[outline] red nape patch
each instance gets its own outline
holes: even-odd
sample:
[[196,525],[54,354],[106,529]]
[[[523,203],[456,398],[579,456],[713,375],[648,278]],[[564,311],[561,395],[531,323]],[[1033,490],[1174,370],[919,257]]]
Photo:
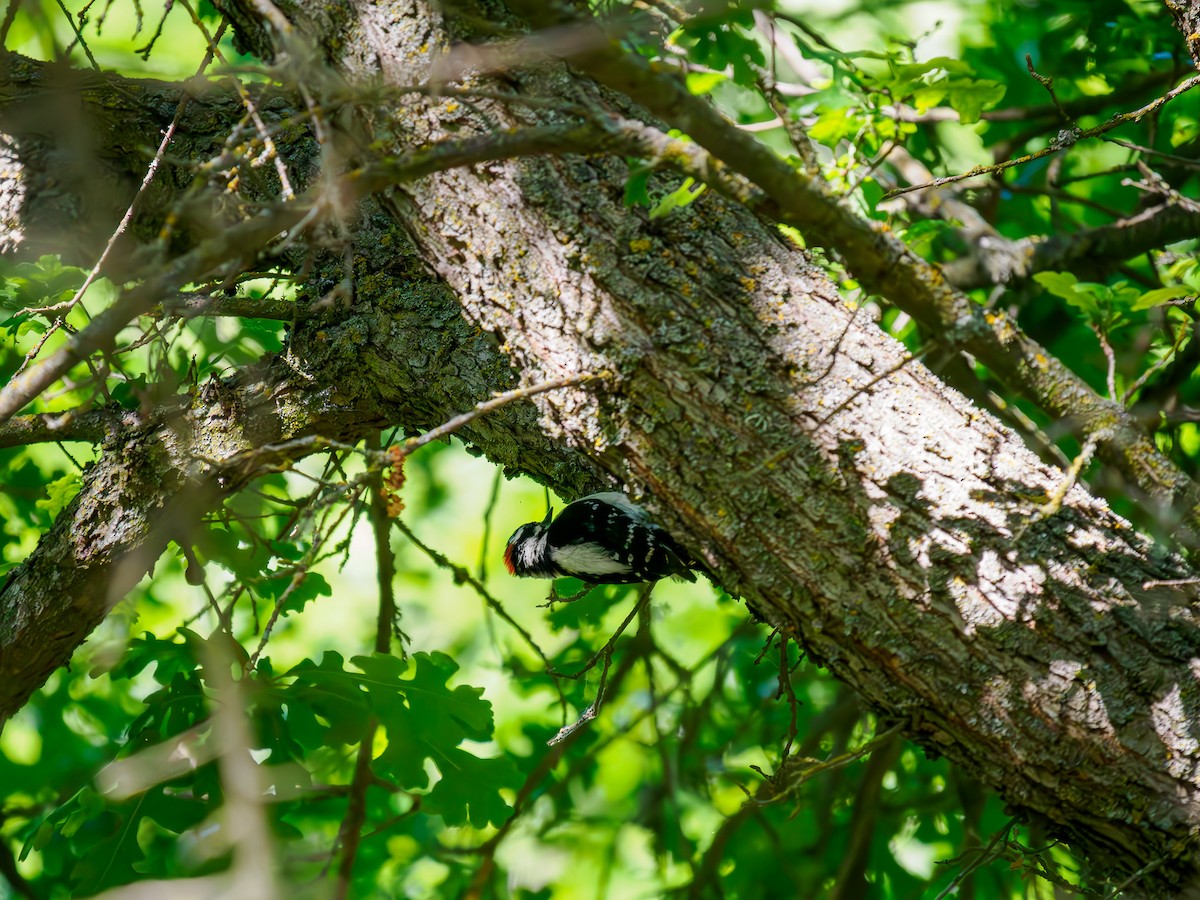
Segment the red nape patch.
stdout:
[[515,576],[515,568],[512,557],[514,549],[513,544],[506,547],[504,555],[504,562],[507,569],[510,574]]

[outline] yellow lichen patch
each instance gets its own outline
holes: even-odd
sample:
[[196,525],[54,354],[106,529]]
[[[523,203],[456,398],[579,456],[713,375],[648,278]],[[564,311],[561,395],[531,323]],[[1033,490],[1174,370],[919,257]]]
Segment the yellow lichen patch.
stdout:
[[648,252],[653,245],[651,240],[644,238],[630,240],[629,245],[630,250],[636,253],[641,253]]
[[745,277],[739,278],[739,280],[744,290],[748,292],[752,292],[756,290],[758,285],[756,279]]

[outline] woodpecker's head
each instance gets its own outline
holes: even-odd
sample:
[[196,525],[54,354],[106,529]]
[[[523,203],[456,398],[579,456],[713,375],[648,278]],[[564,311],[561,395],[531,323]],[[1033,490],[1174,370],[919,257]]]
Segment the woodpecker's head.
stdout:
[[548,577],[542,573],[549,563],[547,551],[547,530],[553,518],[553,509],[551,508],[542,522],[530,522],[519,527],[508,540],[504,555],[505,566],[511,575],[522,577]]

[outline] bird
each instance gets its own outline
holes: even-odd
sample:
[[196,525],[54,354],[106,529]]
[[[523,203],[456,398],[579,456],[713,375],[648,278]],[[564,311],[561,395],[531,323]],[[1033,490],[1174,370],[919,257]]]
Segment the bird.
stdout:
[[529,522],[517,528],[507,542],[504,559],[507,570],[513,576],[541,578],[573,577],[592,584],[625,584],[655,581],[672,575],[694,583],[696,563],[668,532],[653,522],[646,511],[618,491],[590,494],[569,504],[554,518],[552,506],[542,522]]

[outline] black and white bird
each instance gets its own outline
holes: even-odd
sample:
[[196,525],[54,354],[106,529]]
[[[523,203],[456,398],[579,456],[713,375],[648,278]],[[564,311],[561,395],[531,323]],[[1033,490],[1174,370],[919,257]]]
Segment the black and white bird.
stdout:
[[503,561],[511,575],[540,578],[573,577],[594,584],[619,584],[655,581],[668,576],[676,576],[695,582],[694,564],[685,550],[663,529],[651,521],[647,512],[618,492],[604,492],[586,496],[567,505],[555,519],[552,508],[544,520],[521,525],[508,540]]

